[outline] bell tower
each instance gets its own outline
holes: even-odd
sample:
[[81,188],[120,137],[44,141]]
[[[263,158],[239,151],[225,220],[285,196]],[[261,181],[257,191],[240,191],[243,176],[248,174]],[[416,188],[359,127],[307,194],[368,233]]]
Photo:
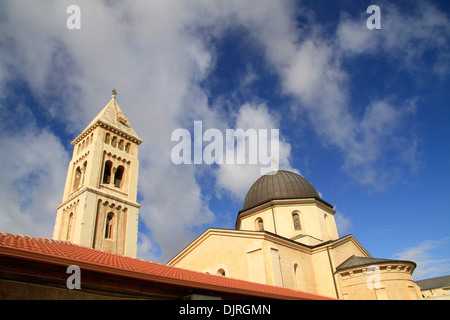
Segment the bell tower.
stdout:
[[74,147],[73,156],[69,164],[62,203],[58,206],[53,235],[53,239],[69,241],[76,244],[104,251],[132,257],[136,257],[139,210],[140,206],[137,202],[137,186],[139,165],[138,154],[139,146],[142,142],[116,101],[117,92],[113,89],[113,94],[109,102],[86,128],[72,142]]

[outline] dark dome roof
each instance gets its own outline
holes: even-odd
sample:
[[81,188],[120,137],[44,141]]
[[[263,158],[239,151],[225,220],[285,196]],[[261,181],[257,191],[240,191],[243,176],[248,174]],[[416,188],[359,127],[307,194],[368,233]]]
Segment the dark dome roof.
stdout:
[[246,210],[273,199],[288,199],[311,198],[321,199],[318,193],[311,183],[298,174],[288,171],[278,170],[265,175],[259,178],[252,186],[249,190],[245,198],[242,211]]

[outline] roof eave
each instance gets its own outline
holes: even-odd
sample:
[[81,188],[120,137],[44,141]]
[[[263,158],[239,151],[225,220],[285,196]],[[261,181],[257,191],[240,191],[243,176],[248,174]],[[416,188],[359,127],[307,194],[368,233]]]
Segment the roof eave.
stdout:
[[99,125],[105,128],[107,128],[113,131],[118,133],[122,136],[127,138],[140,145],[143,141],[139,136],[128,133],[115,127],[113,127],[109,124],[99,119],[94,123],[92,123],[77,136],[71,143],[71,144],[75,146],[75,145]]

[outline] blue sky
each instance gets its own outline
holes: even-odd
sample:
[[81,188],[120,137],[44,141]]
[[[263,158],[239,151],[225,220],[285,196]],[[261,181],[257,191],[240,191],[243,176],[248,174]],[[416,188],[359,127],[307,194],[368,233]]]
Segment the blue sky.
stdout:
[[[247,190],[260,175],[259,165],[173,165],[170,156],[174,144],[170,135],[179,127],[192,132],[194,121],[202,121],[204,129],[280,129],[279,168],[299,172],[313,184],[325,200],[335,206],[340,235],[353,234],[373,257],[413,260],[418,266],[413,276],[416,280],[450,274],[450,169],[450,110],[450,6],[447,1],[200,1],[16,1],[0,3],[0,137],[2,177],[0,184],[0,231],[51,238],[57,206],[61,200],[72,147],[70,143],[109,101],[112,88],[118,91],[117,101],[144,142],[140,148],[139,202],[142,206],[140,213],[138,257],[165,263],[207,228],[233,228]],[[366,27],[367,7],[374,4],[381,8],[381,30],[371,30]],[[81,29],[67,29],[68,7],[75,4],[80,8]]]

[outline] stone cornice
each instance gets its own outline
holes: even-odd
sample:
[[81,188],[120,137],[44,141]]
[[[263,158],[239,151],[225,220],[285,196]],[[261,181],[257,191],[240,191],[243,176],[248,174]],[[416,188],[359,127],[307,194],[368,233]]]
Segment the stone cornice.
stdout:
[[133,207],[139,208],[142,206],[141,205],[135,202],[123,199],[101,191],[100,190],[87,187],[84,187],[70,196],[57,207],[57,209],[59,209],[64,206],[68,203],[72,201],[80,195],[85,192],[90,192],[109,199],[129,205]]

